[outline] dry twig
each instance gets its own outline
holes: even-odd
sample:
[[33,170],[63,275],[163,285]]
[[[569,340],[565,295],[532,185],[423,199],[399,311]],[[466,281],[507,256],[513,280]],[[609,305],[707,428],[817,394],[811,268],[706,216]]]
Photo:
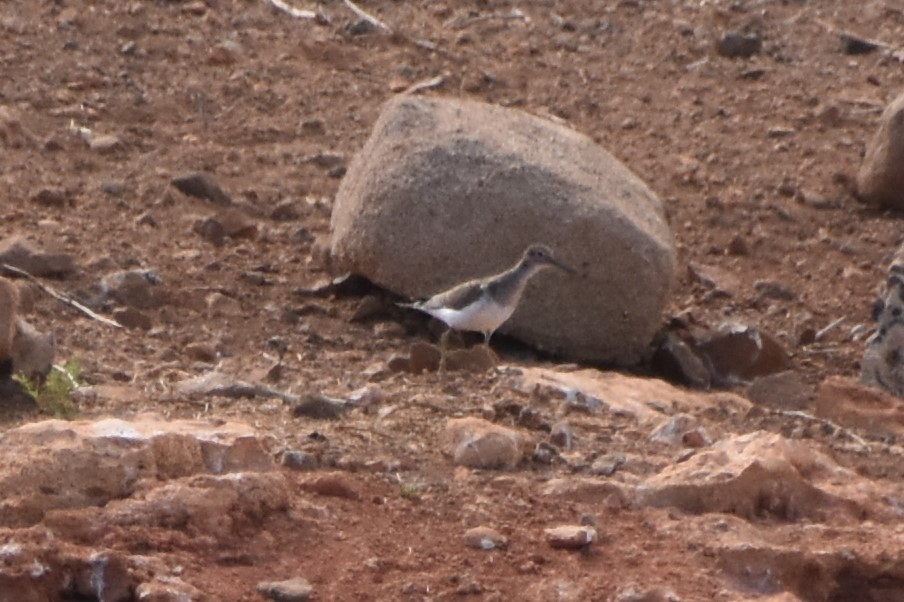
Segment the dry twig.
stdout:
[[460,17],[451,19],[443,23],[443,27],[454,29],[462,29],[479,22],[493,20],[514,20],[521,19],[528,21],[528,17],[519,9],[515,8],[510,13],[498,13],[486,14],[473,17]]
[[269,0],[270,4],[280,10],[285,12],[291,16],[296,18],[311,19],[317,19],[317,14],[313,11],[294,8],[282,0]]
[[843,427],[828,419],[818,417],[802,411],[790,410],[780,410],[776,409],[770,411],[772,413],[788,417],[797,418],[823,425],[831,429],[834,436],[842,435],[853,441],[862,448],[864,452],[869,453],[871,449],[870,445],[863,439],[855,433],[850,430]]
[[392,29],[386,24],[357,6],[355,3],[350,0],[343,0],[345,5],[360,18],[365,20],[377,27],[387,32],[392,33]]
[[443,84],[444,80],[443,76],[437,76],[430,79],[420,81],[413,84],[401,92],[401,94],[414,94],[422,90],[438,87]]
[[100,315],[70,297],[59,292],[45,284],[36,277],[26,271],[4,263],[0,265],[6,272],[27,278],[34,283],[46,293],[65,304],[83,313],[89,317],[95,320],[116,328],[122,328],[122,325],[110,319]]

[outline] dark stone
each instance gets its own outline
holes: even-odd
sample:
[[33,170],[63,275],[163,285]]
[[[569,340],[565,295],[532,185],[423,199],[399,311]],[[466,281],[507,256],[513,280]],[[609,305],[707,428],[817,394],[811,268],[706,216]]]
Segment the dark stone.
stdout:
[[217,205],[230,205],[232,201],[228,194],[223,191],[213,177],[207,174],[199,173],[193,173],[175,177],[171,181],[172,185],[184,194],[197,198],[207,200]]
[[719,55],[729,58],[748,58],[761,50],[762,46],[762,41],[760,37],[755,34],[745,34],[733,31],[728,31],[716,42],[716,49]]
[[347,409],[347,405],[341,400],[333,399],[318,393],[319,394],[310,394],[303,398],[293,406],[292,411],[293,416],[298,417],[306,417],[323,420],[336,420],[342,417]]

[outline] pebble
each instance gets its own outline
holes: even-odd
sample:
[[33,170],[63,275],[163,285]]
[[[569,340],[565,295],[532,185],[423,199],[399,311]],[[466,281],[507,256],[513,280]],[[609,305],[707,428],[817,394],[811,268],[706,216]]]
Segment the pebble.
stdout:
[[508,545],[507,538],[494,529],[486,526],[479,526],[467,530],[464,535],[464,541],[466,546],[476,549],[484,550],[503,549]]
[[241,303],[236,299],[218,292],[208,294],[205,300],[208,310],[212,316],[231,317],[239,316],[243,314]]
[[299,219],[302,216],[298,202],[294,201],[282,201],[276,205],[270,214],[270,218],[276,221],[291,221]]
[[730,58],[748,58],[761,50],[762,46],[762,40],[755,34],[743,34],[739,32],[729,31],[724,34],[716,43],[716,50],[719,55]]
[[206,218],[195,221],[192,227],[193,232],[200,236],[200,237],[216,246],[221,246],[225,244],[226,234],[224,227],[218,220],[212,217]]
[[596,459],[592,464],[589,469],[590,474],[609,477],[616,473],[619,467],[623,466],[626,462],[625,456],[616,454],[609,454]]
[[43,188],[32,195],[30,200],[34,203],[48,207],[62,208],[70,204],[69,196],[66,190],[61,188]]
[[558,549],[585,549],[597,540],[597,530],[591,526],[583,525],[562,525],[552,528],[548,528],[544,530],[546,541],[552,547]]
[[184,194],[209,201],[217,205],[230,205],[232,201],[228,194],[225,193],[213,177],[207,174],[199,173],[192,173],[175,177],[171,180],[171,184]]
[[552,444],[564,450],[571,450],[573,446],[573,431],[569,422],[565,420],[556,422],[552,425],[549,439]]
[[435,345],[423,342],[416,342],[411,347],[409,353],[409,371],[413,373],[419,373],[423,371],[428,371],[433,372],[439,369],[442,354],[440,349]]
[[117,136],[101,134],[101,135],[92,136],[88,144],[90,149],[101,154],[107,154],[119,149],[122,147],[121,141]]
[[47,253],[34,248],[30,244],[19,238],[12,238],[0,243],[0,263],[4,263],[28,272],[34,276],[41,276],[65,278],[75,273],[78,268],[73,256],[65,253]]
[[114,310],[112,316],[115,321],[127,329],[138,329],[146,331],[150,330],[153,324],[151,318],[139,310],[131,307],[125,308],[118,308]]
[[476,468],[514,468],[521,460],[525,450],[525,438],[521,432],[498,425],[479,418],[470,417],[448,420],[442,436],[442,448],[445,453],[452,456],[455,465]]
[[288,450],[283,453],[281,457],[281,464],[286,467],[296,470],[303,471],[313,470],[319,468],[320,462],[316,456],[308,452],[297,450]]
[[147,269],[143,270],[136,270],[118,271],[105,275],[98,284],[99,291],[104,299],[111,299],[125,306],[137,309],[153,309],[159,307],[163,304],[163,297],[153,288],[161,281],[156,271]]
[[360,496],[347,480],[346,476],[341,474],[329,474],[318,476],[302,484],[302,489],[316,493],[323,496],[357,500]]
[[313,588],[306,578],[296,577],[295,578],[283,581],[275,582],[262,582],[257,585],[257,591],[266,598],[279,602],[304,602],[310,599],[313,593]]
[[845,54],[852,55],[860,55],[872,53],[880,48],[878,43],[859,37],[847,32],[840,34],[843,50]]
[[306,396],[293,406],[292,411],[292,415],[296,417],[306,417],[323,420],[336,420],[342,417],[348,408],[347,404],[343,400],[333,399],[318,393],[314,393]]

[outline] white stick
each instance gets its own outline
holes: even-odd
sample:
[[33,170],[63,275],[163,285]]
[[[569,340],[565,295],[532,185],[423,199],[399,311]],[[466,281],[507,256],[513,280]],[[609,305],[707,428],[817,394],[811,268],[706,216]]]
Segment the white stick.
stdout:
[[444,80],[443,76],[437,76],[433,78],[414,83],[403,91],[402,94],[413,94],[422,90],[437,87],[443,84]]
[[37,278],[26,271],[4,263],[0,265],[5,271],[25,277],[34,283],[46,293],[67,305],[76,309],[91,318],[98,321],[117,328],[122,328],[122,325],[114,321],[100,315],[69,297],[55,290],[42,282]]
[[350,0],[343,0],[345,5],[360,18],[365,20],[377,27],[382,29],[387,32],[392,33],[391,28],[375,17],[363,10]]
[[272,5],[277,8],[296,18],[309,19],[316,19],[317,16],[315,12],[307,10],[303,10],[292,7],[282,0],[268,0]]

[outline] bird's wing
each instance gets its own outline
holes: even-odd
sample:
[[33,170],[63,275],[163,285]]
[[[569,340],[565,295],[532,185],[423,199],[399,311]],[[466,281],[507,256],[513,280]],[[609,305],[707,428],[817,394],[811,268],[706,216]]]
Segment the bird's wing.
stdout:
[[425,309],[431,309],[446,308],[454,310],[459,310],[475,302],[483,293],[487,283],[480,281],[473,281],[461,284],[451,289],[440,293],[421,303],[419,307]]

